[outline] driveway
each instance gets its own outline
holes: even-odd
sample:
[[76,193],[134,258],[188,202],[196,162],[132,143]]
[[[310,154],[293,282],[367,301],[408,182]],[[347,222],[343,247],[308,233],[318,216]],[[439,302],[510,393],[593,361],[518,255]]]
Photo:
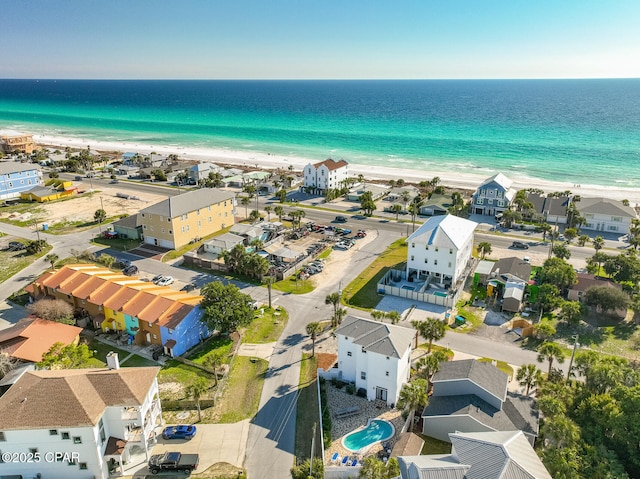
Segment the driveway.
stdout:
[[10,304],[6,301],[0,301],[0,330],[8,328],[16,324],[20,320],[29,316],[29,314],[24,307],[12,303]]

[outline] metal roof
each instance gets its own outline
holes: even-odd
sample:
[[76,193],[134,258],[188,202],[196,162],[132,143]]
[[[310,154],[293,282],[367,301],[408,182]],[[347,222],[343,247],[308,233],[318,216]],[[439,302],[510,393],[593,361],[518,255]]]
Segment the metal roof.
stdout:
[[414,242],[422,244],[431,245],[447,248],[451,248],[460,249],[469,238],[473,236],[477,223],[469,220],[452,215],[445,215],[431,217],[416,230],[407,240],[407,242]]
[[335,331],[335,335],[339,334],[351,338],[354,344],[361,345],[365,350],[377,353],[386,356],[398,358],[402,357],[411,346],[411,343],[415,336],[416,331],[414,329],[397,326],[357,317],[351,316],[347,316],[340,326]]

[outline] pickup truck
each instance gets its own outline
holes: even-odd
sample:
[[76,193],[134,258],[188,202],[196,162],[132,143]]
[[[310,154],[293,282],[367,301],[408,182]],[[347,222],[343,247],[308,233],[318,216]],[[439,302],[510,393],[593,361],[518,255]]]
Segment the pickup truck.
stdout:
[[181,471],[189,474],[198,467],[199,461],[199,454],[182,454],[179,452],[167,452],[163,454],[152,455],[148,463],[149,470],[152,474],[156,474],[162,471]]

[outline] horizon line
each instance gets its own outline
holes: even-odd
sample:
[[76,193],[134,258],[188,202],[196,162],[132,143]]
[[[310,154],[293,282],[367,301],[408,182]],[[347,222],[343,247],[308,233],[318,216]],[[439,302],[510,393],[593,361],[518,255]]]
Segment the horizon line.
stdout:
[[467,78],[357,78],[35,78],[14,78],[10,77],[6,78],[0,78],[0,81],[7,81],[11,80],[20,81],[248,81],[276,81],[281,82],[290,81],[294,82],[315,81],[337,82],[338,81],[464,81],[547,81],[570,80],[638,80],[640,77],[525,77]]

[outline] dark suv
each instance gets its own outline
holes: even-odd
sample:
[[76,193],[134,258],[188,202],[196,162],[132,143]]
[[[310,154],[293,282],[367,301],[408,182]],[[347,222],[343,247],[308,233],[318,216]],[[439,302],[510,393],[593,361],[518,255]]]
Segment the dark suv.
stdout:
[[347,218],[343,216],[336,216],[334,220],[336,222],[341,223],[345,223],[347,222]]
[[123,274],[127,276],[131,276],[135,275],[139,273],[138,267],[134,265],[130,265],[132,266],[125,267],[122,271]]
[[512,244],[512,248],[521,249],[528,249],[529,247],[526,243],[519,241],[514,241]]

